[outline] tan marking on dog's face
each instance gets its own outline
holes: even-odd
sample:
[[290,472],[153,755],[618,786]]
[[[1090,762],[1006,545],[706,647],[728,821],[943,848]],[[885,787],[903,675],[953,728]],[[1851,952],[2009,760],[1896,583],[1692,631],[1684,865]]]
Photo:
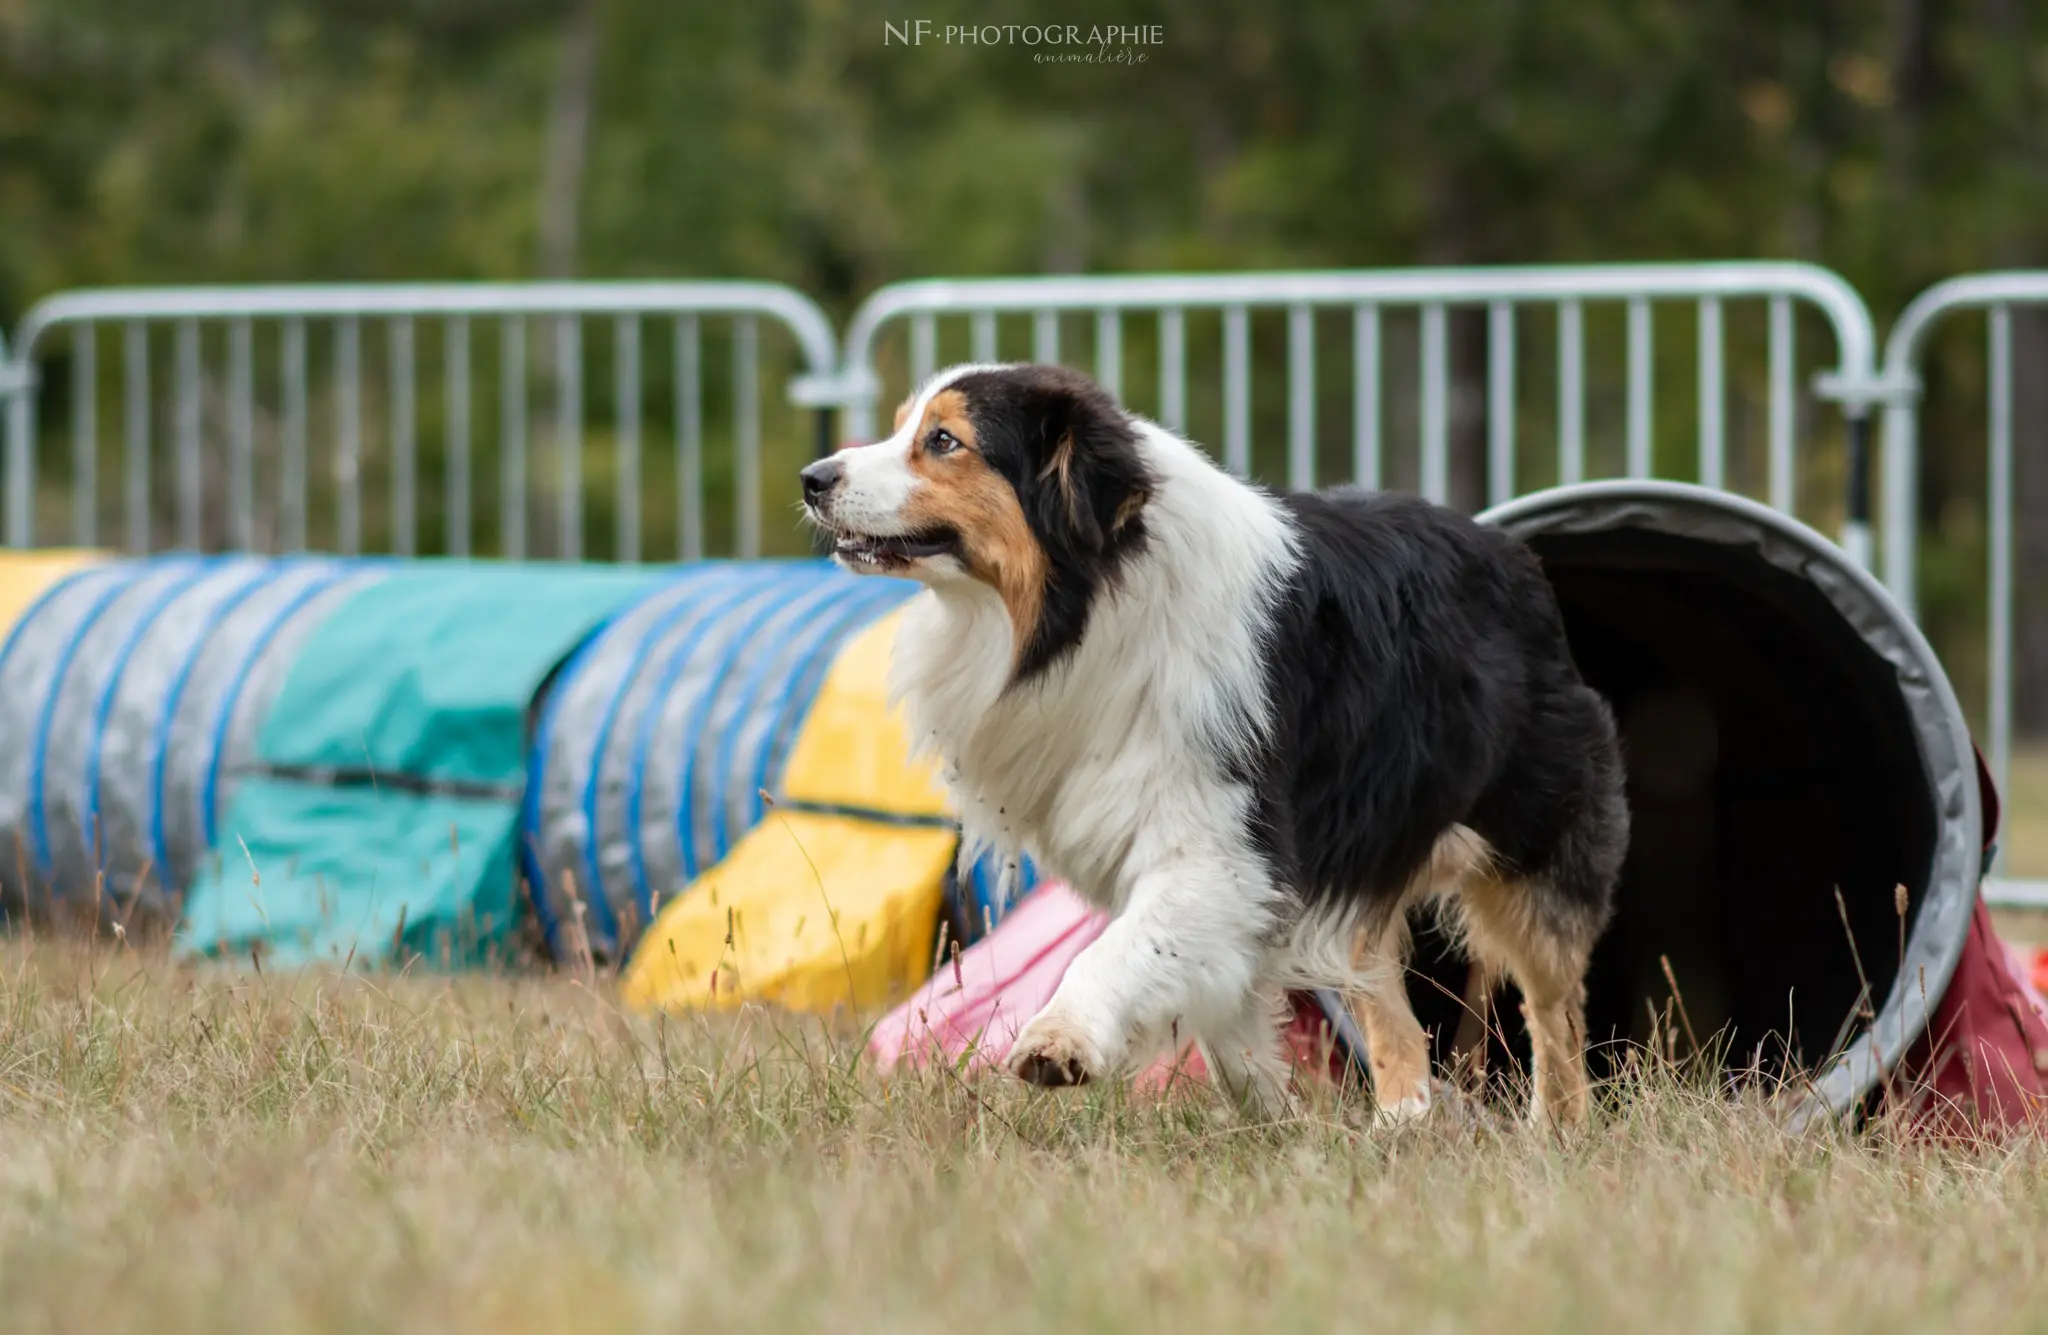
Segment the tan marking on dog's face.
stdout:
[[[1036,634],[1048,571],[1045,553],[1032,531],[1012,486],[980,455],[966,395],[950,388],[934,395],[928,403],[909,445],[908,466],[922,484],[914,488],[902,515],[911,528],[948,527],[959,535],[963,561],[969,573],[998,591],[1012,620],[1014,652],[1020,656]],[[944,449],[935,438],[942,430],[958,444]]]
[[917,395],[914,390],[913,393],[899,404],[895,410],[892,431],[892,435],[901,431],[907,416],[915,405]]

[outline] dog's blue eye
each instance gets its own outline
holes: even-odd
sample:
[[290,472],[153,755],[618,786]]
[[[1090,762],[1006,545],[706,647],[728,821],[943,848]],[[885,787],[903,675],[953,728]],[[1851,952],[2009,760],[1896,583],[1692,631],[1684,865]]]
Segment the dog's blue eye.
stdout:
[[960,443],[952,434],[941,428],[933,431],[927,442],[927,449],[934,454],[947,454],[958,448]]

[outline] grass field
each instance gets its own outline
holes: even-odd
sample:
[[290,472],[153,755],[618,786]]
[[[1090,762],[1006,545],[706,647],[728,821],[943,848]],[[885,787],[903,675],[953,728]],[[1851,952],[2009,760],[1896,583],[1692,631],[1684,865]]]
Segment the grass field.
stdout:
[[2048,1255],[2048,1153],[2037,1146],[1960,1148],[1786,1136],[1751,1106],[1706,1099],[1665,1073],[1613,1091],[1596,1129],[1570,1144],[1474,1126],[1369,1132],[1354,1106],[1327,1094],[1296,1124],[1246,1129],[1196,1091],[1146,1102],[1115,1090],[1037,1097],[1005,1080],[966,1085],[948,1073],[885,1081],[857,1058],[857,1034],[755,1014],[713,1022],[625,1020],[595,987],[573,980],[290,977],[184,969],[146,953],[15,943],[0,950],[0,1318],[9,1332],[112,1330],[905,1330],[1353,1329],[1531,1331],[2020,1331],[2048,1326],[2039,1283]]

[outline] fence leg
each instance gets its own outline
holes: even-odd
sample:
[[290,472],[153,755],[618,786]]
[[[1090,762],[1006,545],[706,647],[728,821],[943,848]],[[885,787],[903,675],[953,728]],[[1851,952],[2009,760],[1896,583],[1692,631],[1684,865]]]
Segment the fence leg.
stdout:
[[32,520],[34,493],[32,438],[33,368],[25,361],[17,366],[8,360],[4,343],[0,343],[0,409],[4,409],[5,473],[5,544],[12,548],[26,548],[32,540]]
[[1858,411],[1847,418],[1848,442],[1846,515],[1841,545],[1853,562],[1862,569],[1872,570],[1874,556],[1871,529],[1871,466],[1869,442],[1869,420],[1866,412]]
[[[828,406],[820,406],[814,412],[814,453],[817,458],[825,458],[836,452],[834,410]],[[814,528],[812,532],[812,549],[815,556],[825,558],[830,556],[830,547],[824,534]]]

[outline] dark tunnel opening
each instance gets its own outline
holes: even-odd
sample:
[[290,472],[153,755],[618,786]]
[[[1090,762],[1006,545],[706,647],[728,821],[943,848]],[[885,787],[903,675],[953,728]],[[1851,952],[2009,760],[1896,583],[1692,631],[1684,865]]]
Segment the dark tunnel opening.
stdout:
[[[1872,649],[1817,585],[1746,547],[1623,526],[1599,532],[1542,534],[1531,539],[1557,592],[1580,671],[1611,700],[1624,737],[1633,832],[1612,922],[1595,955],[1588,982],[1588,1035],[1595,1076],[1609,1074],[1626,1043],[1649,1040],[1655,1015],[1667,1015],[1683,1054],[1683,1024],[1733,1072],[1755,1068],[1769,1077],[1820,1065],[1889,994],[1935,861],[1939,814],[1917,733],[1894,666]],[[1419,922],[1410,994],[1445,1063],[1465,1015],[1466,970],[1435,927]],[[1527,1047],[1511,988],[1495,994],[1489,1071],[1526,1071]],[[1666,960],[1685,1014],[1672,1008]],[[1907,888],[1907,913],[1899,915],[1896,887]]]

